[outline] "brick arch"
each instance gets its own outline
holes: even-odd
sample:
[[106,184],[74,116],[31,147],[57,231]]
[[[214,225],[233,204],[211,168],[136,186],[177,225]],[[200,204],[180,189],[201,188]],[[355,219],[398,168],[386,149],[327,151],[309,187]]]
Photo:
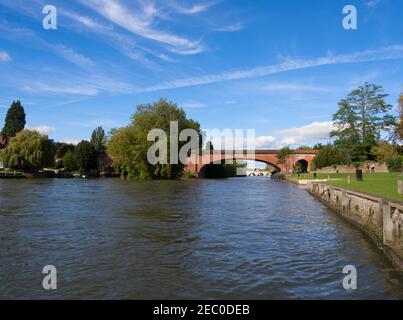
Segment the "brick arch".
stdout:
[[[223,155],[220,160],[221,163],[221,161],[230,160],[249,160],[253,161],[262,162],[272,166],[278,171],[283,171],[284,167],[285,166],[281,164],[277,164],[277,157],[273,157],[255,156],[256,157],[243,155],[244,156],[238,155],[240,156]],[[219,161],[215,160],[208,163],[204,163],[198,168],[197,173],[200,175],[208,165],[214,164],[214,162],[218,162]]]
[[214,151],[209,154],[204,154],[197,157],[198,158],[193,157],[189,158],[187,163],[186,170],[187,171],[199,174],[203,167],[206,165],[214,163],[220,163],[226,159],[230,160],[237,159],[258,161],[270,164],[278,168],[283,172],[288,172],[293,169],[296,163],[300,160],[305,160],[308,164],[308,171],[311,169],[313,160],[318,152],[317,150],[292,150],[293,153],[287,157],[285,164],[278,164],[278,156],[279,150],[255,150],[255,154],[251,154],[246,150],[235,150],[233,151]]

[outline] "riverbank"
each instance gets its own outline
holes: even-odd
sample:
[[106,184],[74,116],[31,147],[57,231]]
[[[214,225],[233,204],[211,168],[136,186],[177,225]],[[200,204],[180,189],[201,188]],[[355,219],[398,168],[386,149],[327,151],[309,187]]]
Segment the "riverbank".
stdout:
[[300,185],[306,185],[311,181],[322,182],[326,184],[345,189],[355,191],[393,200],[399,201],[403,201],[403,195],[398,193],[398,180],[400,173],[395,172],[393,173],[363,173],[363,181],[357,181],[355,175],[356,174],[335,173],[331,174],[317,173],[315,178],[314,173],[307,173],[298,175],[294,174],[287,177],[288,180]]
[[403,272],[403,202],[395,201],[333,186],[319,182],[311,181],[307,185],[307,191],[347,220],[366,233],[399,271]]

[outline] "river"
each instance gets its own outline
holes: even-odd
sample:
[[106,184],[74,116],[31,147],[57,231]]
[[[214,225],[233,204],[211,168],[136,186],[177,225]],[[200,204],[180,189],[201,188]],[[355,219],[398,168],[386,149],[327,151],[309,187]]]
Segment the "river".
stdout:
[[[225,180],[197,180],[132,182],[115,179],[71,180],[0,180],[0,299],[180,299],[403,299],[402,275],[396,272],[380,252],[364,235],[328,209],[301,188],[289,183],[261,178],[233,178]],[[57,269],[58,290],[46,291],[42,288],[42,267],[53,264]],[[358,289],[348,291],[342,288],[343,268],[346,264],[356,266],[358,274]]]

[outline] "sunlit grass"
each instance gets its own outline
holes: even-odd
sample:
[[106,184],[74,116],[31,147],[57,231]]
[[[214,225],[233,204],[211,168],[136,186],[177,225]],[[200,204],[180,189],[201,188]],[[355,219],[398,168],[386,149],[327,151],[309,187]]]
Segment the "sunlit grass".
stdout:
[[[323,183],[347,189],[366,193],[398,200],[403,201],[403,195],[398,194],[397,189],[397,182],[399,173],[363,173],[363,181],[359,182],[357,181],[354,173],[350,174],[340,173],[332,173],[330,174],[318,173],[316,179],[326,179],[330,176],[331,181],[324,181]],[[298,179],[315,179],[313,173],[299,175],[299,178],[297,174],[291,175],[291,178]],[[351,182],[349,185],[348,181],[348,176],[350,176]]]

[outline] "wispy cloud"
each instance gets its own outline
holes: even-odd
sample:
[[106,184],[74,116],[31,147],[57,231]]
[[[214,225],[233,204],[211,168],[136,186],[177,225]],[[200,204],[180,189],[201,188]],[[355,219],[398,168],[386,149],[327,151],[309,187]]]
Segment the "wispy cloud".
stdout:
[[82,67],[88,67],[94,65],[94,62],[89,58],[85,56],[62,44],[54,44],[43,39],[38,34],[31,30],[26,28],[18,27],[14,27],[3,21],[0,21],[0,36],[8,40],[16,42],[30,47],[31,48],[35,48],[53,52],[57,56],[69,62]]
[[9,54],[5,51],[0,50],[0,61],[4,62],[8,62],[11,61],[11,58]]
[[76,52],[72,49],[60,44],[58,45],[54,45],[52,46],[56,53],[57,54],[62,57],[66,60],[74,64],[78,65],[82,67],[86,67],[93,66],[94,62],[89,58],[88,58],[83,55]]
[[58,130],[54,127],[53,127],[46,125],[41,125],[33,127],[28,127],[28,129],[37,131],[42,134],[48,134],[56,132]]
[[214,31],[225,32],[235,32],[243,29],[244,27],[245,26],[241,23],[236,23],[232,24],[225,26],[214,27],[213,29]]
[[191,102],[186,102],[179,105],[185,109],[194,109],[205,108],[206,106],[205,104],[197,101],[189,101]]
[[328,92],[331,91],[327,88],[311,85],[298,84],[290,83],[270,83],[272,84],[265,85],[262,89],[267,92],[320,92]]
[[188,7],[184,7],[179,5],[179,4],[171,2],[171,6],[174,8],[177,13],[184,14],[188,14],[192,15],[201,13],[206,11],[212,6],[216,4],[213,2],[208,2],[196,4],[191,5],[193,6]]
[[97,96],[100,91],[92,87],[80,86],[72,86],[53,85],[38,83],[37,84],[26,86],[22,89],[28,92],[35,93],[42,93],[59,94],[78,95],[91,96]]
[[367,6],[372,7],[376,7],[381,1],[382,0],[367,0],[366,2]]
[[398,44],[382,48],[357,52],[351,54],[337,55],[330,55],[309,60],[288,58],[278,64],[254,68],[254,69],[233,71],[219,74],[213,74],[196,77],[187,78],[175,80],[144,88],[139,90],[139,92],[148,92],[171,89],[203,85],[233,80],[261,77],[291,71],[330,65],[344,64],[366,62],[399,59],[403,59],[403,45]]
[[153,23],[158,11],[152,3],[143,4],[141,3],[137,6],[137,10],[128,8],[123,6],[118,2],[114,0],[79,0],[84,4],[111,22],[143,38],[163,43],[171,46],[180,52],[180,50],[184,50],[198,52],[200,46],[199,41],[194,41],[184,37],[155,28]]

